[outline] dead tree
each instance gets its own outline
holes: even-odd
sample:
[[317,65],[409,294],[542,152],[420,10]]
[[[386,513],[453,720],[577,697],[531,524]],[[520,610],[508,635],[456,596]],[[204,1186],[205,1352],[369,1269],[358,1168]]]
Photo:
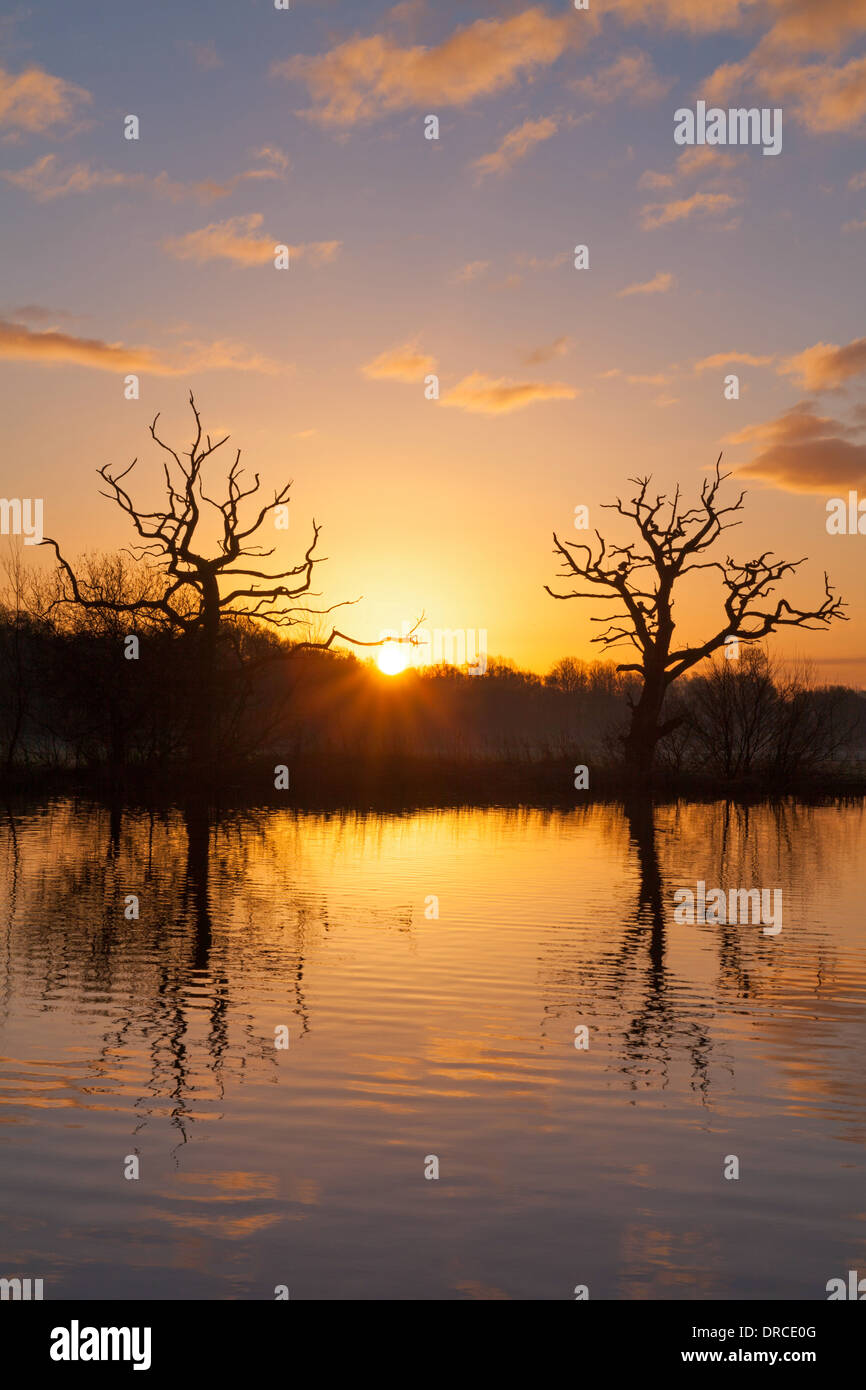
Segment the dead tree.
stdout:
[[[102,492],[128,515],[140,540],[129,551],[148,567],[148,585],[133,596],[111,598],[74,572],[55,539],[47,538],[43,543],[53,546],[66,587],[58,601],[143,619],[181,633],[193,649],[196,692],[190,723],[190,756],[194,767],[209,769],[214,750],[216,677],[220,633],[227,623],[247,622],[284,630],[310,623],[358,599],[319,609],[297,601],[318,596],[311,589],[314,566],[324,559],[315,554],[321,527],[313,520],[311,540],[301,560],[290,568],[269,573],[259,565],[275,552],[252,542],[268,519],[288,503],[291,481],[277,490],[270,501],[256,500],[246,520],[241,517],[243,504],[260,492],[258,472],[247,486],[238,448],[226,479],[226,494],[220,502],[204,492],[202,469],[207,459],[227,442],[229,436],[214,440],[204,433],[192,392],[189,398],[196,429],[190,449],[180,454],[157,435],[158,414],[149,428],[153,439],[161,450],[166,501],[161,510],[142,511],[123,484],[138,460],[118,474],[104,466],[96,470],[110,490]],[[379,642],[360,642],[332,626],[329,636],[278,645],[276,654],[285,658],[304,648],[329,649],[337,639],[364,646],[378,646]],[[208,522],[214,523],[215,535],[206,536]]]
[[[825,600],[814,610],[797,609],[784,598],[771,599],[779,581],[805,561],[775,561],[770,550],[747,562],[694,559],[714,545],[721,533],[741,522],[723,519],[742,509],[745,491],[730,505],[720,506],[717,499],[720,486],[731,474],[720,472],[721,454],[711,477],[703,481],[699,505],[682,511],[679,485],[672,498],[649,495],[650,477],[629,479],[637,490],[625,505],[621,499],[607,505],[634,524],[640,538],[626,545],[608,545],[597,530],[598,554],[587,544],[563,541],[554,533],[555,552],[566,562],[560,577],[575,577],[595,588],[559,593],[545,585],[550,596],[562,600],[575,598],[610,602],[620,606],[611,613],[590,620],[607,626],[593,641],[607,650],[628,643],[638,652],[638,659],[617,665],[620,672],[637,672],[643,684],[636,700],[629,694],[630,726],[622,741],[628,768],[639,781],[649,776],[657,743],[681,723],[681,716],[666,721],[661,718],[666,694],[673,681],[735,637],[741,642],[757,641],[785,625],[820,631],[836,619],[847,620],[841,609],[846,606],[824,575]],[[703,569],[718,569],[725,593],[721,625],[705,642],[676,646],[674,639],[674,587],[686,574]]]

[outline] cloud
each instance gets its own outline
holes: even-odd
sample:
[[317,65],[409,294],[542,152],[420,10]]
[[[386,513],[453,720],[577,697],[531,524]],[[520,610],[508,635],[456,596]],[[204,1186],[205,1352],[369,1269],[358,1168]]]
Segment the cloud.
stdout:
[[[223,259],[245,267],[263,264],[273,260],[278,239],[272,236],[255,234],[263,220],[262,214],[255,213],[227,219],[175,238],[169,238],[162,243],[163,248],[178,259],[195,261],[201,264],[211,260]],[[338,241],[310,243],[289,247],[291,261],[304,258],[316,267],[335,259],[342,243]]]
[[[861,54],[838,66],[831,60],[866,30],[866,6],[859,0],[772,0],[761,0],[761,18],[773,21],[754,49],[743,59],[719,66],[697,93],[709,102],[718,102],[735,93],[738,99],[747,86],[752,86],[766,95],[811,131],[817,133],[851,130],[860,125],[866,115],[866,57]],[[805,54],[823,55],[818,62],[803,62]]]
[[567,354],[573,344],[573,340],[567,335],[562,335],[549,344],[541,345],[530,352],[522,359],[525,365],[536,365]]
[[0,178],[26,192],[41,202],[103,188],[123,188],[140,189],[174,201],[192,199],[204,204],[229,195],[246,180],[279,179],[284,174],[275,167],[244,171],[222,182],[205,180],[189,183],[171,179],[165,170],[154,176],[139,173],[131,174],[113,170],[93,168],[87,161],[63,167],[58,164],[56,154],[50,153],[39,158],[32,164],[21,170],[0,170]]
[[727,442],[735,444],[750,442],[762,443],[799,442],[810,442],[826,436],[828,431],[847,436],[857,433],[857,427],[845,425],[829,417],[823,417],[815,414],[815,401],[805,399],[773,419],[745,427],[727,437]]
[[178,48],[188,52],[196,66],[205,71],[215,70],[224,66],[223,60],[219,56],[216,50],[214,39],[209,39],[201,42],[189,41],[178,41]]
[[850,177],[847,184],[848,189],[852,191],[861,191],[866,189],[866,170]]
[[264,161],[283,174],[290,168],[290,160],[286,153],[277,146],[271,144],[263,146],[252,152],[252,157]]
[[857,430],[835,419],[816,415],[812,402],[803,401],[774,420],[748,428],[731,437],[731,443],[751,441],[763,446],[751,461],[737,470],[739,474],[763,479],[794,492],[820,491],[855,483],[866,476],[866,443],[856,441]]
[[779,369],[782,374],[796,376],[805,390],[814,391],[835,390],[841,387],[842,383],[866,372],[866,338],[861,338],[842,346],[819,343],[784,361]]
[[866,115],[866,56],[861,56],[838,68],[829,63],[791,66],[767,72],[763,76],[763,86],[773,100],[788,102],[803,125],[812,132],[825,133],[851,130],[860,125]]
[[697,192],[687,198],[664,203],[645,204],[640,211],[641,222],[644,229],[654,229],[689,217],[696,212],[708,215],[721,214],[742,201],[728,194],[718,193]]
[[435,109],[464,106],[477,99],[512,87],[520,77],[553,64],[576,38],[572,16],[551,17],[541,7],[535,6],[505,19],[482,19],[455,31],[439,45],[405,47],[383,34],[352,38],[318,57],[297,55],[272,67],[272,74],[304,83],[313,105],[299,113],[326,126],[348,126],[393,112],[433,105]]
[[673,84],[672,79],[662,79],[655,70],[651,57],[645,52],[636,50],[623,54],[608,66],[597,71],[591,76],[575,80],[570,85],[577,93],[595,103],[607,103],[624,99],[634,104],[650,103],[666,95]]
[[127,346],[98,339],[80,337],[53,330],[35,332],[18,323],[0,319],[0,358],[46,364],[73,364],[122,374],[144,371],[157,375],[171,376],[191,371],[224,368],[265,372],[282,372],[285,367],[262,356],[248,353],[246,349],[230,340],[220,340],[208,344],[195,340],[181,344],[181,352],[173,358],[164,356],[147,347]]
[[45,201],[74,192],[85,192],[97,186],[121,186],[127,182],[130,176],[110,171],[94,171],[87,163],[68,166],[64,171],[58,168],[56,154],[46,154],[24,169],[0,171],[0,178],[30,194],[40,201]]
[[0,170],[0,178],[34,197],[41,202],[75,193],[86,193],[96,188],[137,187],[148,181],[141,175],[129,175],[118,171],[94,169],[89,163],[84,162],[64,167],[58,166],[56,154],[46,154],[27,167],[19,170]]
[[661,0],[650,6],[643,0],[608,0],[607,9],[617,13],[623,22],[686,30],[695,33],[722,32],[756,21],[771,24],[760,45],[762,50],[836,51],[866,28],[866,17],[861,0]]
[[855,57],[840,67],[828,61],[813,63],[783,61],[777,54],[763,60],[757,51],[741,62],[721,65],[702,86],[700,94],[709,102],[722,102],[749,82],[765,93],[775,104],[782,104],[785,115],[791,114],[812,133],[830,133],[852,130],[861,124],[866,114],[866,56]]
[[42,133],[57,125],[66,125],[76,116],[78,108],[91,102],[91,95],[84,89],[35,67],[14,75],[0,66],[0,128],[15,132]]
[[750,67],[750,58],[738,61],[722,64],[700,83],[700,95],[706,102],[708,107],[713,104],[722,104],[754,79]]
[[[664,386],[669,384],[672,378],[668,375],[660,373],[654,374],[626,374],[625,379],[628,384],[637,385]],[[615,367],[596,374],[597,379],[608,380],[622,377],[624,372],[619,368]],[[658,398],[657,403],[674,403],[670,398]]]
[[426,8],[426,0],[403,0],[390,9],[387,16],[392,22],[406,24],[414,24],[423,14]]
[[[545,272],[558,269],[570,262],[573,254],[568,251],[561,251],[547,257],[518,253],[513,256],[514,261],[521,271],[536,273]],[[514,270],[506,275],[504,280],[495,282],[494,289],[513,289],[519,287],[523,282],[523,275]]]
[[640,177],[638,181],[638,187],[645,188],[668,188],[674,185],[676,177],[674,173],[663,173],[652,170],[646,170]]
[[[60,321],[75,321],[87,316],[74,314],[68,311],[55,309],[40,305],[28,304],[8,310],[8,318],[12,320],[46,324],[53,326]],[[1,313],[0,317],[6,317]]]
[[546,258],[542,257],[521,255],[517,257],[518,264],[534,271],[541,271],[559,268],[568,262],[571,258],[569,252],[563,251]]
[[0,319],[0,358],[26,360],[47,363],[67,362],[117,372],[146,370],[159,374],[167,374],[167,368],[152,350],[145,348],[125,347],[121,344],[110,344],[98,339],[87,339],[52,330],[34,332],[23,325]]
[[765,366],[771,364],[774,360],[773,355],[759,356],[747,353],[733,351],[717,353],[699,360],[695,363],[694,370],[698,373],[733,363],[755,366]]
[[807,51],[834,51],[843,46],[853,37],[866,30],[866,14],[859,0],[793,0],[774,0],[774,8],[780,16],[762,42],[762,48],[784,48]]
[[702,171],[717,172],[732,167],[736,162],[736,156],[715,147],[705,146],[701,147],[695,146],[683,150],[677,157],[676,166],[677,177],[690,177]]
[[466,283],[471,282],[484,274],[489,268],[491,263],[489,261],[477,260],[466,264],[451,277],[454,282],[459,283]]
[[673,273],[660,271],[650,280],[646,282],[638,282],[624,288],[617,292],[617,297],[626,297],[634,295],[649,295],[668,292],[676,283]]
[[411,341],[399,347],[387,350],[361,368],[364,375],[372,379],[388,379],[406,382],[420,382],[429,374],[435,372],[437,362],[435,357],[420,352],[416,341]]
[[565,399],[574,399],[579,393],[575,388],[563,383],[518,382],[503,378],[495,379],[477,371],[462,379],[442,400],[443,405],[459,408],[472,413],[495,414],[509,413],[538,402]]
[[638,182],[639,187],[659,188],[672,187],[679,181],[705,171],[714,175],[730,168],[737,162],[734,155],[709,146],[693,146],[683,150],[677,158],[674,167],[670,172],[664,173],[648,170],[643,173]]
[[649,7],[644,0],[608,0],[607,9],[615,13],[625,22],[687,30],[695,33],[720,31],[737,27],[750,10],[762,4],[766,5],[766,0],[659,0]]
[[866,218],[862,219],[855,219],[849,220],[842,224],[842,231],[846,232],[866,230]]
[[477,181],[481,182],[487,174],[502,174],[509,170],[522,159],[538,144],[552,137],[558,129],[557,121],[552,118],[543,118],[538,120],[528,120],[508,133],[504,138],[496,150],[474,161],[471,165],[477,172]]
[[196,339],[185,341],[181,345],[183,355],[169,364],[171,373],[178,374],[195,371],[226,370],[247,371],[270,375],[281,375],[294,370],[291,364],[251,351],[243,344],[232,339],[224,338],[208,343]]

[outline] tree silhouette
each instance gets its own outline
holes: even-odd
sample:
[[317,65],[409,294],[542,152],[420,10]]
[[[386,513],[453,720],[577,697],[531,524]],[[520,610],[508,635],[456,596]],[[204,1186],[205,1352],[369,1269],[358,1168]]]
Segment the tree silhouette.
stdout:
[[[277,548],[264,549],[252,542],[272,515],[288,504],[291,482],[282,486],[268,502],[258,498],[245,521],[242,517],[243,504],[260,492],[259,473],[247,486],[238,449],[228,472],[223,500],[216,500],[204,492],[202,470],[206,460],[227,442],[229,435],[214,441],[204,432],[192,391],[188,400],[196,423],[192,446],[181,455],[157,435],[158,413],[150,427],[151,437],[167,457],[162,458],[166,501],[162,509],[146,513],[135,503],[123,483],[138,461],[116,474],[105,465],[97,470],[110,490],[101,494],[116,502],[132,522],[140,541],[129,549],[135,560],[145,562],[149,581],[143,591],[114,598],[72,569],[54,538],[42,542],[53,547],[67,586],[58,602],[149,620],[184,635],[192,647],[195,678],[195,706],[189,725],[191,763],[201,770],[209,769],[213,758],[218,657],[221,637],[230,626],[265,624],[274,630],[305,626],[358,599],[339,602],[321,610],[296,601],[311,595],[313,569],[323,558],[315,554],[321,527],[313,520],[311,540],[301,560],[291,567],[271,573],[247,562],[266,560]],[[377,646],[382,642],[362,642],[332,627],[329,635],[272,646],[268,657],[292,655],[302,649],[328,649],[338,638],[356,645]],[[215,534],[207,535],[207,521],[215,522]]]
[[[663,494],[649,496],[650,477],[629,479],[638,491],[627,501],[604,504],[632,522],[640,538],[624,546],[607,544],[596,529],[599,551],[583,543],[561,541],[554,531],[555,552],[566,562],[561,577],[576,576],[596,589],[558,593],[546,585],[546,592],[558,600],[577,598],[622,604],[622,610],[590,621],[607,625],[604,632],[591,640],[607,649],[627,643],[636,649],[639,659],[618,664],[618,671],[637,673],[643,681],[637,699],[627,695],[631,711],[630,726],[623,739],[626,762],[638,780],[649,776],[657,743],[678,726],[683,716],[661,719],[666,692],[677,678],[723,646],[729,636],[744,642],[758,641],[782,626],[795,626],[813,630],[826,628],[834,619],[847,620],[841,610],[845,606],[824,573],[825,599],[815,610],[798,610],[784,598],[770,599],[779,581],[805,561],[775,561],[771,550],[745,562],[691,559],[708,550],[725,530],[741,523],[723,519],[742,509],[745,491],[731,505],[721,506],[718,501],[719,486],[732,474],[720,472],[721,454],[711,477],[704,480],[698,506],[682,510],[679,484],[672,499]],[[705,642],[677,647],[674,642],[674,586],[687,574],[702,569],[718,569],[726,594],[723,605],[724,620]]]

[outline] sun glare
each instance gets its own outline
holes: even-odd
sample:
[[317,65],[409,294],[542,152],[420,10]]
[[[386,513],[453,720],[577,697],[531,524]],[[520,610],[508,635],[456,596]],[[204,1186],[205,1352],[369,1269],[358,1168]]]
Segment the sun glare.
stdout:
[[409,658],[409,649],[407,645],[395,642],[387,642],[380,648],[377,658],[379,668],[383,674],[391,676],[401,673],[406,668]]

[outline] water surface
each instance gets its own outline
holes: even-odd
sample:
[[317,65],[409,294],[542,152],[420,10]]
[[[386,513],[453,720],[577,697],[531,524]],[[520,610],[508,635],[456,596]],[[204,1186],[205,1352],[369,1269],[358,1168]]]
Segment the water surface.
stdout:
[[[292,1299],[569,1299],[581,1283],[594,1299],[825,1298],[826,1280],[866,1266],[864,1159],[863,806],[635,806],[596,804],[571,812],[527,809],[434,810],[396,815],[247,810],[210,823],[199,813],[115,811],[87,802],[60,800],[7,813],[0,829],[0,1272],[44,1278],[46,1298],[270,1299],[285,1284]],[[784,930],[674,923],[673,892],[698,880],[725,887],[782,887]],[[727,1156],[739,1158],[740,1179],[724,1179]],[[123,1178],[129,1155],[139,1157],[139,1179]],[[288,1027],[289,1049],[274,1048],[277,1027]],[[439,1180],[424,1178],[430,1155],[439,1158]],[[574,1048],[578,1027],[588,1027],[589,1049]]]

